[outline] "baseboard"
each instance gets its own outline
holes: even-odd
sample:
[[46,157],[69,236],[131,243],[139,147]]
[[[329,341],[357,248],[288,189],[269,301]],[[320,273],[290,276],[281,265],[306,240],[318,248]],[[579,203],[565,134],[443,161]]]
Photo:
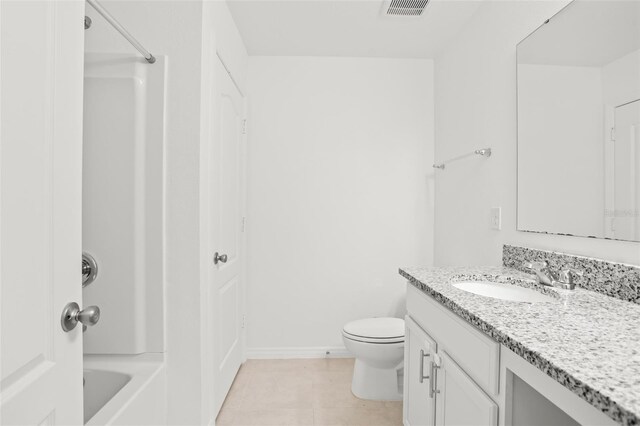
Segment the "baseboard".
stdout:
[[290,359],[313,358],[348,358],[353,357],[346,349],[345,347],[281,347],[277,348],[247,348],[246,357],[248,359]]

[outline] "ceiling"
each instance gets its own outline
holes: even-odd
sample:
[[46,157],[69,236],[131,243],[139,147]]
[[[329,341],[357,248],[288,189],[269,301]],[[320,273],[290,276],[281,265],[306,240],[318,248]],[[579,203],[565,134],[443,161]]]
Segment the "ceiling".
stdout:
[[338,56],[361,57],[416,58],[433,58],[458,33],[479,7],[480,1],[431,0],[420,17],[388,17],[382,15],[383,1],[359,0],[227,0],[231,12],[250,55],[279,56]]
[[570,4],[522,42],[518,45],[518,63],[573,66],[601,67],[640,48],[640,2],[636,1],[577,1]]

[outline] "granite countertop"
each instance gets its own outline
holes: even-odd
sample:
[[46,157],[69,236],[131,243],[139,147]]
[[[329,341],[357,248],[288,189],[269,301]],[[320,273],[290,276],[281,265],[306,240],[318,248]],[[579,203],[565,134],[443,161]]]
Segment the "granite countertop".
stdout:
[[[413,285],[435,299],[487,335],[510,349],[619,423],[626,425],[640,425],[640,305],[576,287],[576,290],[564,290],[538,285],[531,275],[507,267],[449,267],[445,268],[401,268],[400,273]],[[465,280],[505,282],[536,289],[552,296],[547,303],[530,303],[507,301],[476,295],[453,287],[450,283]]]

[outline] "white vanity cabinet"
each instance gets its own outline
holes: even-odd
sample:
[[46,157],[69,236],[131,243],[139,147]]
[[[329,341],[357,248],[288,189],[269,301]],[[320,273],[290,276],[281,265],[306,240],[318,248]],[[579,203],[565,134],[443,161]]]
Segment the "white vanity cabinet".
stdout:
[[427,296],[409,285],[407,301],[408,315],[405,320],[406,327],[405,340],[404,424],[408,426],[459,425],[484,425],[498,426],[498,405],[487,393],[492,393],[496,398],[498,393],[499,345]]
[[435,420],[435,396],[432,387],[433,383],[430,378],[432,366],[437,348],[436,342],[408,316],[405,319],[405,362],[403,415],[405,426],[416,426],[433,425]]
[[440,365],[437,370],[436,381],[436,410],[435,425],[497,425],[498,417],[498,405],[484,393],[480,388],[443,350],[439,355]]
[[427,294],[409,284],[407,292],[407,310],[405,340],[405,360],[403,417],[405,426],[458,426],[462,425],[485,426],[529,426],[533,424],[558,425],[615,425],[611,418],[506,347],[501,345]]
[[497,425],[498,406],[464,371],[444,350],[438,348],[438,344],[408,315],[405,320],[406,327],[405,342],[404,407],[403,405],[404,422],[405,426],[460,425]]

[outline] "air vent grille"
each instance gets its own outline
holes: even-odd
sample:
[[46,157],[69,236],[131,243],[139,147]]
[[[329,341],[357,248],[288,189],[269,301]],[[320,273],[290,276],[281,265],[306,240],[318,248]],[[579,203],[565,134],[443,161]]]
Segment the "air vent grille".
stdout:
[[392,16],[409,16],[421,16],[423,12],[429,1],[430,0],[392,0],[386,4],[389,6],[386,9],[385,15]]

